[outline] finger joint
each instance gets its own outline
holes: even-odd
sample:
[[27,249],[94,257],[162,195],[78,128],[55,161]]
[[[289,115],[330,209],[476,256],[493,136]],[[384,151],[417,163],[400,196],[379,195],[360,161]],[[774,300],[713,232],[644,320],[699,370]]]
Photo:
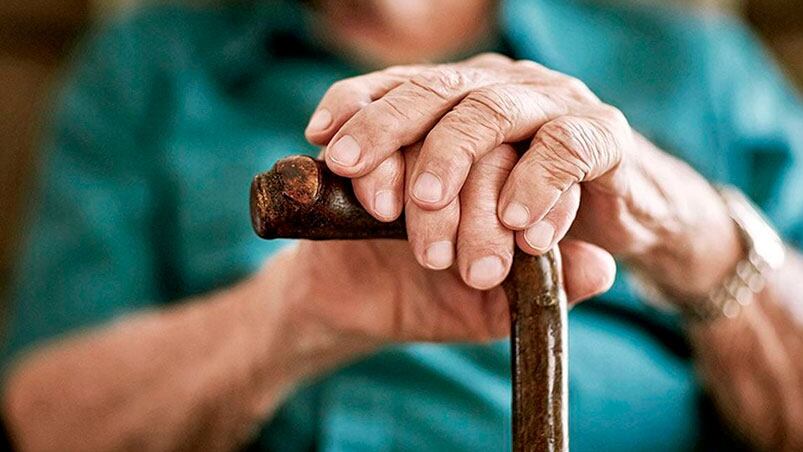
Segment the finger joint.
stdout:
[[410,79],[409,83],[414,87],[428,95],[432,95],[442,100],[450,101],[461,93],[465,91],[468,85],[468,81],[464,72],[451,66],[441,66],[434,68],[425,70]]

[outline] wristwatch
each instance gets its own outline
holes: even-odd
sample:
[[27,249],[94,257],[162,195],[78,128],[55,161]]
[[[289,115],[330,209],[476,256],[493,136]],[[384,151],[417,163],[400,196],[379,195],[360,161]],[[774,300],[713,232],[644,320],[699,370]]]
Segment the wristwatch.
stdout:
[[721,318],[736,318],[745,307],[752,303],[756,295],[764,288],[769,274],[783,265],[785,258],[785,247],[781,238],[755,205],[737,188],[730,186],[719,186],[717,189],[728,211],[730,217],[737,226],[746,256],[722,282],[706,296],[700,299],[681,302],[672,302],[672,297],[662,291],[659,286],[643,274],[635,270],[632,274],[636,289],[648,303],[665,310],[670,309],[678,310],[687,318],[694,321],[709,321]]

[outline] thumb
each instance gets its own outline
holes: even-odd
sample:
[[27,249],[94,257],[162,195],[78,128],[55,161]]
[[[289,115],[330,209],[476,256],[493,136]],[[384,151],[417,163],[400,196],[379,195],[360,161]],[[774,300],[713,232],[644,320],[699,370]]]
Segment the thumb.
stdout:
[[611,254],[599,247],[584,241],[566,239],[560,243],[560,248],[563,259],[563,269],[566,293],[569,303],[578,303],[608,291],[614,283],[616,272],[616,264]]

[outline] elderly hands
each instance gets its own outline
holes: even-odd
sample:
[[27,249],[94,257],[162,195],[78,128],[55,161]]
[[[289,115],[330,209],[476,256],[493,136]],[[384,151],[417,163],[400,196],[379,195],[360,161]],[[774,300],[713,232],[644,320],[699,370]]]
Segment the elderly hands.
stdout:
[[[311,119],[306,133],[309,141],[326,147],[325,158],[332,171],[353,179],[356,194],[365,207],[379,220],[395,220],[405,203],[410,240],[417,260],[426,267],[437,270],[450,267],[455,259],[465,282],[475,288],[486,289],[501,283],[510,268],[514,243],[530,254],[544,253],[565,237],[576,219],[593,234],[577,235],[582,239],[600,239],[611,226],[611,212],[585,212],[630,196],[630,166],[636,137],[620,111],[601,102],[582,82],[529,61],[515,61],[500,55],[486,54],[461,63],[447,65],[395,67],[338,82],[326,94]],[[614,240],[590,240],[613,252],[626,253],[639,245],[633,225],[620,229]],[[610,260],[605,268],[596,268],[612,279],[614,266]],[[512,144],[527,143],[520,160]],[[582,182],[589,202],[580,204]]]

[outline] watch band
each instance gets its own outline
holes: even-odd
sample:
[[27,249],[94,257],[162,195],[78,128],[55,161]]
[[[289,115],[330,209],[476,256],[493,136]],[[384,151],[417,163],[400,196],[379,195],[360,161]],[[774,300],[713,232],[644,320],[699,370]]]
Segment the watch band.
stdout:
[[717,190],[739,232],[746,256],[724,280],[720,285],[710,292],[708,296],[690,302],[672,303],[670,297],[648,278],[638,272],[633,273],[636,287],[644,298],[653,305],[662,309],[673,307],[691,321],[711,321],[721,318],[736,318],[745,307],[752,303],[756,295],[764,288],[769,273],[782,266],[785,258],[785,248],[782,240],[755,206],[736,188],[729,186],[718,186]]
[[751,304],[756,296],[764,287],[766,283],[766,274],[771,270],[764,260],[751,249],[748,253],[748,257],[738,263],[734,272],[729,275],[721,285],[705,298],[694,303],[684,305],[683,314],[692,320],[701,321],[710,321],[721,317],[730,318],[736,318],[741,312],[743,308]]

